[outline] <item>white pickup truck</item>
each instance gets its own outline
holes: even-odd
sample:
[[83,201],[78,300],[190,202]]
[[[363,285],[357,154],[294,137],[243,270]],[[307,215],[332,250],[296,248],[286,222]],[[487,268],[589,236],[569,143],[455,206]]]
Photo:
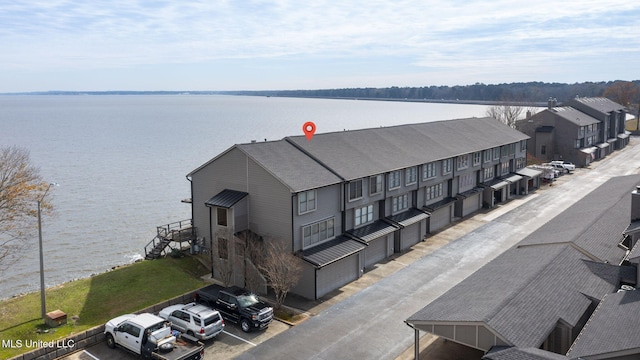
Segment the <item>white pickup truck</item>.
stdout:
[[105,328],[106,344],[111,348],[118,346],[137,354],[146,359],[171,360],[202,360],[204,356],[204,346],[196,339],[187,335],[181,335],[179,340],[174,336],[170,327],[166,320],[149,313],[145,313],[137,315],[131,314],[119,316],[106,323]]
[[575,170],[575,168],[576,168],[574,164],[570,162],[558,160],[554,161],[551,161],[550,164],[555,167],[564,169],[568,173]]

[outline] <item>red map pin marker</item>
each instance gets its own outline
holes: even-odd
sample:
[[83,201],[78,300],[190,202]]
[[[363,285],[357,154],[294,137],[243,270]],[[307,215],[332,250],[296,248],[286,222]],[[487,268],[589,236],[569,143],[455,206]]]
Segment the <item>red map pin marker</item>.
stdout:
[[312,138],[316,130],[316,125],[312,122],[305,122],[302,128],[305,135],[309,142]]

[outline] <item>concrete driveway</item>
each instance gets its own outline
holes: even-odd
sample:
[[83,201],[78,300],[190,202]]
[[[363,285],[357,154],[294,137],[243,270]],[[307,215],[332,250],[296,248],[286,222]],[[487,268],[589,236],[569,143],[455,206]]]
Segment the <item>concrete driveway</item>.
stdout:
[[[565,175],[555,184],[523,198],[513,200],[494,210],[476,215],[434,236],[405,254],[371,272],[376,281],[350,296],[343,294],[340,301],[324,309],[308,320],[250,349],[237,358],[246,359],[394,359],[413,346],[413,330],[404,324],[404,320],[564,210],[611,177],[637,173],[640,162],[638,139],[634,137],[628,147],[611,155],[603,161],[591,165],[590,169],[581,169],[570,175]],[[431,251],[424,251],[432,240],[437,243],[439,236],[448,236],[448,231],[462,236]],[[394,269],[388,276],[375,275],[377,270],[383,273],[385,268]]]

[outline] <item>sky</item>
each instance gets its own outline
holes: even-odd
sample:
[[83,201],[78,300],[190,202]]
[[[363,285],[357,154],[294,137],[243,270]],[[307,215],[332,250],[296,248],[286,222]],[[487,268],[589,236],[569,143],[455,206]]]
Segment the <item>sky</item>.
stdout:
[[100,0],[83,1],[57,0],[0,0],[0,92],[64,90],[74,91],[139,90],[267,90],[369,87],[492,84],[535,81],[567,83],[640,79],[640,2],[627,0],[504,1],[374,0],[361,1],[319,0],[228,1]]

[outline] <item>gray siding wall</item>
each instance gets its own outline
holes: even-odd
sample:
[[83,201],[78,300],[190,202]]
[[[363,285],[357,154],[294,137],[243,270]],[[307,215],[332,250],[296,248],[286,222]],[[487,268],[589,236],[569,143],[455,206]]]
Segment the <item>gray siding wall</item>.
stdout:
[[315,292],[316,280],[315,282],[316,271],[315,267],[307,262],[301,261],[303,269],[299,280],[297,284],[292,288],[291,292],[304,297],[308,299],[315,299]]
[[[205,237],[207,241],[211,241],[211,232],[209,214],[209,209],[204,203],[224,189],[230,189],[249,193],[245,204],[239,204],[239,227],[245,227],[247,223],[250,229],[256,233],[265,237],[283,239],[290,247],[291,239],[291,191],[237,148],[232,148],[212,162],[192,175],[192,208],[194,225],[197,229],[199,237]],[[215,211],[212,215],[215,222]]]
[[291,191],[269,173],[263,168],[250,159],[247,159],[247,176],[249,180],[249,184],[247,192],[249,193],[249,226],[255,233],[274,240],[284,241],[288,248],[291,249],[292,229],[291,211],[292,207],[291,200],[292,196]]
[[[210,241],[211,239],[209,212],[209,208],[204,203],[223,190],[228,189],[247,192],[248,185],[247,181],[246,166],[237,166],[246,163],[246,155],[236,148],[234,148],[223,154],[213,162],[204,167],[192,175],[192,201],[193,223],[197,230],[198,237],[203,237]],[[215,211],[212,215],[215,219]]]
[[298,194],[296,194],[288,201],[292,201],[293,207],[293,251],[303,250],[303,227],[332,217],[334,218],[334,232],[335,236],[342,234],[342,217],[340,209],[341,194],[342,184],[337,184],[321,188],[315,189],[316,193],[316,210],[302,214],[298,214]]

